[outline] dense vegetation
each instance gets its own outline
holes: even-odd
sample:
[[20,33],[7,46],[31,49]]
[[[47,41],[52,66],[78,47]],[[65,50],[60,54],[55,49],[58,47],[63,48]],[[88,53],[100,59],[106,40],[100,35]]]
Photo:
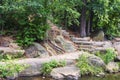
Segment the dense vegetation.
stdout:
[[81,55],[78,60],[77,65],[78,68],[80,69],[81,75],[96,75],[104,71],[102,67],[97,66],[97,67],[93,65],[90,64],[87,58],[87,56],[83,55]]
[[[81,75],[97,75],[102,72],[105,72],[106,70],[104,66],[96,66],[90,63],[88,58],[89,56],[89,54],[84,55],[86,54],[82,54],[79,58],[77,62],[76,66],[80,69]],[[96,56],[100,57],[104,62],[106,65],[111,62],[114,62],[115,56],[116,58],[116,53],[114,49],[110,48],[106,50],[107,51],[103,53],[99,52],[96,53]],[[120,64],[119,62],[118,64]]]
[[107,49],[106,52],[106,53],[97,52],[96,55],[98,56],[107,64],[110,62],[114,61],[114,60],[117,55],[115,51],[116,50],[109,48],[111,49]]
[[47,20],[49,20],[58,25],[65,28],[65,29],[69,28],[73,28],[77,30],[80,34],[81,37],[86,37],[84,36],[91,35],[89,34],[97,29],[101,29],[104,30],[105,34],[109,36],[109,37],[118,36],[120,35],[120,0],[0,0],[0,25],[1,29],[0,31],[2,35],[7,34],[15,34],[18,43],[22,46],[26,46],[30,45],[33,41],[40,41],[44,39],[46,34],[46,32],[49,28],[48,23],[47,25]]
[[[16,76],[17,78],[17,76],[20,72],[24,70],[28,67],[29,67],[29,65],[23,64],[18,64],[14,61],[17,60],[14,58],[13,60],[13,57],[9,55],[2,55],[4,56],[0,55],[0,61],[4,63],[1,63],[0,68],[0,78],[4,79],[3,80],[9,77],[15,76],[14,77]],[[14,59],[15,59],[16,60],[14,60]]]

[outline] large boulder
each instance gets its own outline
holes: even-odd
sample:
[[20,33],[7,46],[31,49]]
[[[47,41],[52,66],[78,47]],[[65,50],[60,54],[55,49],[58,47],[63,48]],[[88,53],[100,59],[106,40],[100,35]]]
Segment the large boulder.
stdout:
[[109,62],[106,66],[106,70],[110,73],[117,72],[119,71],[119,65],[115,62]]
[[48,57],[49,55],[49,53],[47,51],[41,44],[37,43],[33,43],[33,45],[32,45],[28,48],[25,50],[25,55],[30,58],[41,57]]
[[81,55],[88,57],[87,58],[89,63],[90,64],[97,67],[103,67],[104,69],[105,65],[104,61],[100,58],[94,55],[94,54],[85,53]]
[[75,66],[65,66],[67,67],[62,67],[53,69],[51,73],[49,74],[53,77],[52,78],[59,80],[61,79],[70,80],[78,80],[78,79],[80,76],[80,72],[79,68],[78,68]]
[[105,67],[105,65],[104,61],[100,58],[96,56],[89,56],[88,59],[89,63],[97,67]]

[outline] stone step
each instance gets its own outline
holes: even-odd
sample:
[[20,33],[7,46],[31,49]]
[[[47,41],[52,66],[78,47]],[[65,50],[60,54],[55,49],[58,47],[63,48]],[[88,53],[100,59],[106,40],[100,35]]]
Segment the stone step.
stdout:
[[91,41],[75,41],[73,42],[77,44],[88,45],[92,45],[97,46],[101,46],[105,45],[105,42],[101,42]]
[[11,54],[22,53],[22,54],[26,51],[22,50],[18,50],[8,47],[0,47],[0,52],[4,54]]
[[78,48],[78,50],[83,51],[93,52],[95,50],[92,48]]
[[75,41],[90,41],[90,37],[81,38],[75,37],[73,37],[72,39],[73,43]]
[[91,48],[78,48],[78,50],[79,50],[82,51],[80,50],[91,52],[96,52],[97,51],[104,52],[109,48],[101,47],[95,47]]
[[94,46],[92,45],[77,45],[78,48],[94,48]]
[[77,44],[88,45],[92,45],[93,43],[94,42],[84,41],[72,41]]
[[114,39],[116,42],[120,42],[120,38],[119,37]]

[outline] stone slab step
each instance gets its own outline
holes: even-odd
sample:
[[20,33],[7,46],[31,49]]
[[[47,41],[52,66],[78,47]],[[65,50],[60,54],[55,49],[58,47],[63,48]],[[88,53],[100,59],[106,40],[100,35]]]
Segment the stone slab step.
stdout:
[[8,47],[0,47],[1,54],[3,51],[4,54],[9,53],[11,54],[20,53],[18,52],[23,53],[26,51],[22,50],[18,50]]
[[90,41],[90,37],[80,38],[74,37],[73,36],[72,41]]

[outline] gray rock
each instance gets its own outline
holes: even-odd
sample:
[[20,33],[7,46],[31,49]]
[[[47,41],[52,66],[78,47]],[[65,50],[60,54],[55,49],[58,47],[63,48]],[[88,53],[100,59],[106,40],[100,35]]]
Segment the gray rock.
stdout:
[[90,64],[97,67],[103,67],[104,69],[105,65],[104,61],[100,58],[94,55],[95,54],[90,54],[86,52],[87,53],[82,54],[82,55],[87,57],[89,64]]
[[7,80],[16,80],[17,77],[19,77],[18,73],[14,73],[12,76],[7,76],[7,78],[6,76]]
[[106,66],[106,70],[110,73],[117,72],[119,71],[119,65],[115,62],[109,62]]
[[56,40],[56,42],[60,43],[65,51],[68,52],[72,52],[76,51],[76,49],[72,42],[69,41],[64,39],[62,36],[57,36],[55,40]]
[[115,62],[116,61],[120,61],[120,56],[116,56]]
[[26,49],[25,52],[26,56],[30,58],[39,57],[48,57],[49,55],[49,53],[47,51],[41,44],[37,43],[33,43],[33,45]]
[[41,69],[42,63],[41,62],[38,64],[34,62],[31,62],[27,65],[29,65],[29,67],[20,73],[19,76],[32,76],[41,74],[40,67]]
[[51,73],[49,74],[53,77],[51,78],[58,79],[59,80],[59,79],[72,80],[78,80],[78,79],[80,76],[80,71],[77,67],[73,66],[65,66],[67,67],[62,67],[53,69]]
[[116,37],[118,38],[114,38],[115,41],[120,42],[120,37]]
[[75,47],[74,46],[71,42],[67,41],[66,42],[62,44],[65,51],[68,52],[72,52],[76,51]]
[[28,66],[29,67],[20,73],[18,74],[21,76],[29,76],[40,75],[41,73],[41,68],[43,67],[41,67],[43,63],[48,62],[52,61],[50,60],[62,61],[60,60],[65,60],[67,65],[70,65],[75,62],[75,60],[79,58],[79,54],[80,56],[83,52],[82,51],[80,52],[81,51],[77,52],[66,54],[54,56],[52,56],[45,58],[32,58],[24,59],[17,61],[16,62],[16,63],[21,64],[27,64]]
[[4,41],[5,42],[1,42],[0,46],[5,47],[9,47],[10,42]]
[[120,42],[117,42],[113,44],[113,45],[119,56],[120,56]]
[[104,77],[105,75],[105,73],[103,72],[100,73],[95,76],[100,77]]
[[104,43],[103,48],[113,48],[112,43],[113,42],[107,41],[105,42]]
[[24,54],[25,51],[23,50],[16,49],[8,47],[0,47],[0,53],[4,55],[8,54],[9,55],[14,55],[12,56],[19,54],[19,53]]
[[99,67],[103,67],[104,69],[105,65],[104,61],[100,58],[96,56],[89,56],[88,59],[89,63],[93,65],[94,66]]
[[100,32],[95,33],[92,35],[92,39],[96,41],[103,41],[104,39],[104,32],[102,31],[98,31]]

